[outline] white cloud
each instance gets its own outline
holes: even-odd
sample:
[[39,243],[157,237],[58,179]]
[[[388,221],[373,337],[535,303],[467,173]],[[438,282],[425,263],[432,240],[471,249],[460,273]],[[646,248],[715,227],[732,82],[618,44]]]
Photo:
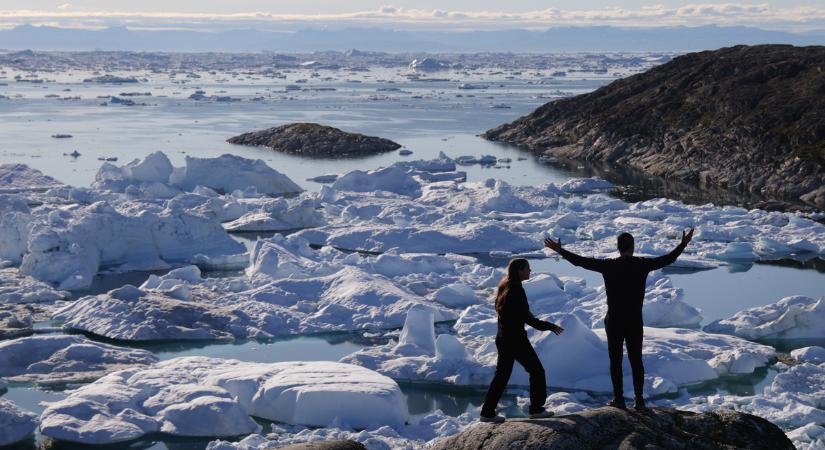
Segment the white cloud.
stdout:
[[100,11],[80,11],[73,9],[71,4],[65,3],[56,11],[24,10],[0,10],[0,28],[22,23],[43,24],[48,23],[76,27],[95,27],[127,24],[133,27],[167,27],[199,29],[223,29],[237,27],[255,27],[261,29],[293,29],[317,25],[332,26],[383,26],[408,29],[420,28],[454,30],[460,29],[543,28],[554,26],[606,25],[652,27],[656,26],[743,25],[797,31],[806,29],[825,28],[825,6],[778,8],[766,4],[732,3],[698,3],[675,7],[667,7],[660,4],[631,9],[616,7],[612,8],[569,10],[554,8],[527,12],[426,10],[385,5],[375,10],[330,14],[279,14],[268,12],[243,12],[223,14],[179,12],[175,13]]

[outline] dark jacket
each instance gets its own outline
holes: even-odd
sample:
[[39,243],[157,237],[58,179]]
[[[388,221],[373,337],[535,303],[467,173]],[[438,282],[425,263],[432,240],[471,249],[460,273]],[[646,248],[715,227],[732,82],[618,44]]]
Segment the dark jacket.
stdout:
[[606,259],[599,259],[579,256],[562,248],[558,253],[574,265],[590,270],[602,273],[605,283],[608,308],[607,317],[622,320],[642,320],[642,307],[644,298],[646,279],[649,272],[662,268],[674,262],[684,249],[686,245],[680,243],[674,250],[667,254],[656,258],[647,258],[631,256]]
[[535,318],[530,311],[525,291],[522,286],[519,284],[511,286],[507,295],[506,300],[498,316],[498,327],[497,338],[526,338],[525,324],[542,331],[549,331],[552,324]]

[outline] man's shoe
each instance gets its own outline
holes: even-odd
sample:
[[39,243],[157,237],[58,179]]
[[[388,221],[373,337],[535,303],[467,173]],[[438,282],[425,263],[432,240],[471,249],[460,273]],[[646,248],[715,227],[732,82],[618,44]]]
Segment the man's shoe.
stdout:
[[538,419],[549,418],[554,416],[554,413],[551,411],[543,410],[538,412],[530,413],[528,418],[533,419]]
[[647,411],[650,409],[645,405],[645,400],[641,397],[637,397],[635,400],[634,409],[637,411]]
[[502,423],[506,421],[505,417],[501,415],[489,416],[480,415],[480,422],[491,423]]
[[627,409],[624,399],[620,399],[614,398],[614,399],[608,402],[608,407],[609,406],[625,410]]

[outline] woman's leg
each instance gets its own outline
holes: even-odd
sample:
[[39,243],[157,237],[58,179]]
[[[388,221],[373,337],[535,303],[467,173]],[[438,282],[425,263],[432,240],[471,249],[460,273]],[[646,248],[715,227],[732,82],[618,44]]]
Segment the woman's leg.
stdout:
[[619,400],[623,399],[623,372],[622,368],[623,348],[623,341],[625,340],[624,331],[621,323],[615,323],[611,320],[605,319],[605,330],[607,338],[611,380],[613,385],[614,399]]
[[514,362],[512,351],[506,343],[497,339],[496,344],[498,355],[495,374],[487,392],[481,411],[481,416],[491,417],[495,415],[495,410],[510,378]]
[[531,414],[544,410],[544,405],[547,396],[546,385],[546,375],[540,360],[528,339],[524,338],[516,347],[515,359],[525,368],[529,375],[531,404],[529,410]]
[[626,337],[626,345],[629,361],[631,366],[635,398],[643,398],[644,370],[642,355],[643,327],[640,322],[639,324],[630,325]]

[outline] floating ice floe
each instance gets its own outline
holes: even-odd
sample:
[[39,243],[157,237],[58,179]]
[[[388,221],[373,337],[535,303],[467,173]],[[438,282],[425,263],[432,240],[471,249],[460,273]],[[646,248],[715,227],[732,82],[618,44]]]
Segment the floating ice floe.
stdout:
[[791,351],[790,356],[800,362],[806,362],[816,364],[825,363],[825,348],[818,346],[809,346]]
[[14,402],[0,398],[0,447],[17,443],[33,435],[38,423],[37,416],[30,412],[24,411],[18,408]]
[[0,194],[0,230],[4,230],[0,235],[0,264],[4,261],[14,264],[20,263],[27,250],[28,235],[32,225],[32,217],[30,213],[30,209],[25,199],[19,195],[12,195]]
[[228,231],[236,232],[243,231],[282,231],[316,227],[325,225],[325,221],[321,213],[316,210],[314,201],[307,199],[289,201],[282,199],[269,201],[260,208],[245,214],[234,221],[224,224],[224,228]]
[[[496,360],[494,337],[496,329],[494,311],[478,306],[467,308],[454,326],[458,334],[443,345],[451,350],[443,353],[454,357],[446,358],[435,353],[437,338],[423,319],[408,320],[401,335],[404,339],[381,346],[366,348],[345,357],[340,361],[366,366],[397,379],[467,385],[486,385],[492,377]],[[747,374],[768,363],[775,353],[773,348],[725,335],[714,335],[687,329],[645,327],[645,343],[643,356],[646,368],[645,392],[650,395],[675,392],[677,387],[709,381],[728,374]],[[545,318],[563,327],[566,331],[559,336],[546,332],[531,331],[533,347],[547,369],[549,385],[560,388],[601,392],[611,392],[610,376],[605,369],[608,363],[606,337],[603,329],[591,329],[573,315],[555,314]],[[523,369],[515,368],[510,384],[527,385],[529,380]],[[632,392],[629,365],[625,370],[625,387]]]
[[561,191],[568,193],[577,193],[579,194],[612,189],[614,185],[608,181],[597,177],[585,178],[574,179],[566,182],[559,187]]
[[27,335],[33,333],[33,322],[34,308],[28,305],[20,305],[16,304],[6,305],[0,304],[0,339],[8,339]]
[[818,299],[802,296],[790,296],[772,304],[746,309],[729,318],[716,321],[704,327],[705,331],[716,333],[730,334],[752,340],[761,339],[825,338],[825,328],[823,324],[825,317],[825,297]]
[[37,191],[45,191],[49,189],[64,186],[62,183],[49,176],[45,175],[40,171],[23,164],[2,164],[0,167],[0,194]]
[[[327,331],[346,331],[367,328],[394,328],[402,325],[408,309],[414,305],[429,303],[426,299],[405,289],[382,275],[368,273],[358,267],[321,262],[324,252],[313,251],[298,237],[277,237],[267,241],[258,241],[252,255],[253,261],[247,276],[201,279],[199,270],[193,266],[174,270],[161,277],[152,275],[140,288],[127,285],[104,294],[84,297],[56,311],[52,318],[63,321],[66,328],[85,331],[113,339],[136,340],[222,339],[260,337]],[[437,304],[431,304],[438,321],[455,319],[456,312]]]
[[93,380],[107,373],[132,366],[155,363],[158,359],[147,350],[131,349],[95,342],[80,336],[66,335],[42,335],[19,338],[0,342],[0,358],[4,363],[0,368],[0,375],[9,381],[24,382],[35,382],[39,384],[50,384],[73,383]]
[[5,268],[0,270],[0,304],[39,303],[51,302],[68,298],[70,294],[69,292],[55,289],[49,284],[35,279],[29,276],[20,274],[19,270],[15,268]]
[[407,173],[400,169],[393,167],[372,170],[365,172],[357,170],[348,173],[340,177],[332,184],[332,188],[337,190],[359,192],[367,192],[374,193],[377,191],[382,191],[415,197],[421,195],[421,184],[415,180]]
[[73,211],[56,210],[49,214],[45,221],[34,226],[28,238],[28,251],[23,259],[20,272],[40,280],[55,283],[61,289],[76,289],[88,287],[101,267],[114,267],[122,271],[169,268],[169,263],[190,262],[196,254],[213,255],[226,255],[244,252],[243,245],[231,239],[216,221],[179,210],[164,210],[158,213],[147,211],[122,213],[107,203],[99,202]]
[[109,374],[88,385],[72,391],[66,399],[50,404],[41,416],[41,434],[55,439],[86,444],[105,444],[129,441],[151,433],[159,432],[175,436],[199,436],[214,437],[237,436],[260,432],[261,428],[251,417],[287,423],[321,427],[341,425],[356,428],[375,426],[402,427],[408,417],[404,397],[395,381],[362,367],[332,362],[253,363],[204,357],[184,357],[161,362],[147,368],[125,370]]
[[191,192],[198,186],[202,186],[226,193],[253,187],[262,194],[277,195],[300,192],[303,190],[285,175],[269,167],[261,160],[254,160],[228,154],[213,158],[202,158],[187,156],[183,167],[175,168],[163,152],[156,152],[147,156],[142,160],[135,160],[121,167],[105,162],[97,173],[93,189],[127,193],[150,198],[170,198],[183,191]]

